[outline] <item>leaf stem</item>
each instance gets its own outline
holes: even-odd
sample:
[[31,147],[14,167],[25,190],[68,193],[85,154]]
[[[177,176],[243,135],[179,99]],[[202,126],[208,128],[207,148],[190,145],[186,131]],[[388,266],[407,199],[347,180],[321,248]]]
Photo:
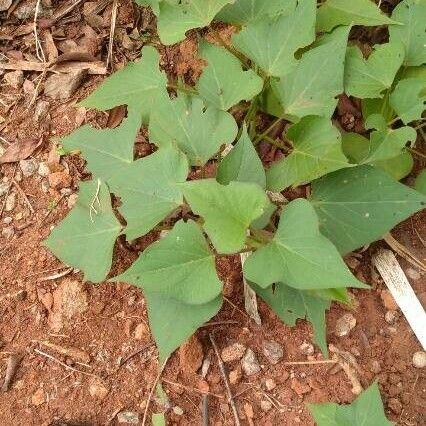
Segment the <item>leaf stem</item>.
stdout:
[[250,68],[250,66],[247,60],[241,53],[237,51],[233,45],[227,43],[222,37],[216,30],[216,29],[212,28],[212,32],[213,36],[218,43],[234,56],[240,61],[243,63],[246,68]]
[[268,136],[264,136],[263,139],[263,140],[280,149],[287,151],[287,147],[279,142]]
[[419,157],[423,159],[426,159],[426,155],[420,152],[413,148],[409,147],[405,148],[410,152]]
[[187,94],[195,95],[199,93],[193,88],[188,86],[184,86],[177,84],[177,85],[169,83],[168,82],[167,87],[170,89],[183,92]]
[[281,117],[277,117],[266,130],[255,138],[253,142],[253,144],[257,144],[267,136],[271,130],[272,130],[284,119]]

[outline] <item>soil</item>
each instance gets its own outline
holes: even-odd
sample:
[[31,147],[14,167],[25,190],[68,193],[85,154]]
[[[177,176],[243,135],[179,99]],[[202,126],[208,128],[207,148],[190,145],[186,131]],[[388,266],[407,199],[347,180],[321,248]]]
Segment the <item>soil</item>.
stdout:
[[[69,99],[53,100],[42,93],[43,83],[34,91],[45,76],[26,70],[24,84],[14,88],[2,81],[0,95],[0,142],[4,149],[11,143],[24,140],[43,141],[30,157],[39,162],[48,162],[50,169],[65,175],[57,189],[45,185],[48,178],[35,173],[26,178],[17,163],[0,165],[0,182],[12,183],[9,193],[16,194],[16,207],[1,214],[0,258],[0,379],[5,377],[8,360],[13,353],[22,356],[9,388],[0,397],[0,424],[7,426],[22,425],[114,425],[133,416],[135,424],[141,424],[149,393],[160,368],[148,325],[145,302],[140,290],[129,285],[106,283],[95,285],[83,282],[82,274],[63,265],[42,244],[54,226],[68,213],[80,181],[90,177],[78,155],[55,158],[55,142],[83,123],[105,126],[109,115],[74,107],[103,80],[104,76],[86,75],[82,84]],[[224,284],[225,301],[221,312],[197,332],[196,337],[171,357],[164,371],[162,385],[168,398],[159,399],[155,394],[148,413],[166,411],[167,425],[201,425],[203,395],[206,391],[211,426],[232,425],[234,420],[209,334],[213,334],[220,350],[236,342],[254,350],[262,371],[252,376],[241,375],[239,359],[225,365],[232,372],[232,390],[242,424],[310,426],[314,424],[305,404],[311,402],[350,403],[355,397],[350,380],[335,364],[313,363],[324,359],[317,349],[307,355],[303,343],[312,343],[312,328],[303,320],[291,329],[284,324],[259,300],[260,326],[249,319],[244,309],[241,268],[238,257],[221,257],[216,265]],[[371,264],[371,255],[385,242],[378,242],[346,259],[356,276],[373,287],[370,291],[352,290],[353,302],[350,307],[334,304],[327,315],[328,343],[352,354],[358,367],[357,375],[363,388],[378,380],[388,418],[400,425],[414,426],[426,424],[426,371],[412,367],[412,355],[422,348],[400,311],[393,325],[385,321],[386,308],[381,294],[386,287]],[[83,15],[88,2],[83,2],[46,31],[50,31],[57,46],[66,41],[80,42],[85,25],[101,22],[95,29],[96,41],[81,44],[104,62],[107,53],[111,4],[98,14],[100,20]],[[154,39],[155,21],[151,15],[135,9],[130,0],[120,0],[113,54],[115,69],[138,56],[141,44],[129,36],[137,28],[143,36]],[[34,36],[30,28],[33,18],[18,19],[14,13],[0,12],[1,53],[9,58],[35,60]],[[179,45],[161,49],[163,67],[189,83],[198,77],[203,65],[194,55],[197,39],[191,38]],[[426,215],[423,211],[392,230],[392,235],[420,260],[425,261]],[[126,269],[141,251],[159,236],[152,232],[131,246],[122,241],[117,242],[113,274]],[[397,257],[419,298],[426,303],[426,278],[403,258]],[[334,331],[337,320],[348,311],[356,317],[356,326],[346,337],[337,337]],[[264,355],[263,346],[268,341],[276,341],[282,346],[285,356],[276,364],[271,364]],[[143,133],[137,137],[136,152],[144,156],[152,150]],[[41,1],[47,17],[69,3]],[[37,120],[35,112],[42,100],[48,102],[44,117]],[[343,127],[350,113],[347,108],[337,119]],[[20,1],[18,8],[35,4],[31,1]],[[308,361],[312,364],[287,365],[293,361]],[[416,149],[425,153],[424,145],[418,141]],[[204,379],[201,372],[207,364],[211,363]],[[417,160],[415,171],[426,166]],[[6,198],[5,193],[0,199],[0,210]],[[300,196],[297,190],[288,196]],[[199,172],[209,175],[209,169]]]

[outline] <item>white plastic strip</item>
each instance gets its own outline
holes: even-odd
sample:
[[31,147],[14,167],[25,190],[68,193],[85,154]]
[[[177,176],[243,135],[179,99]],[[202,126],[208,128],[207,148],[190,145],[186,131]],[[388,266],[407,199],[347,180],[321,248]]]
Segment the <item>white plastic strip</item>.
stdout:
[[381,249],[373,256],[373,262],[402,312],[406,318],[414,333],[420,342],[424,350],[426,350],[426,313],[416,296],[404,272],[400,266],[393,252],[389,250]]

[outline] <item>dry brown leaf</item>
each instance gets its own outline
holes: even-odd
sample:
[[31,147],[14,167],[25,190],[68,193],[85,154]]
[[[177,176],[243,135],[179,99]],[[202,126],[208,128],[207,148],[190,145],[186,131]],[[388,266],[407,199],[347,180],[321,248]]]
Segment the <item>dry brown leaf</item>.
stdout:
[[126,107],[124,106],[117,106],[110,110],[109,113],[108,120],[106,126],[109,128],[114,128],[118,126],[122,121],[126,114]]
[[0,164],[9,163],[19,161],[27,158],[42,144],[42,139],[38,140],[34,139],[25,139],[14,143],[7,147],[3,154],[0,158]]
[[12,3],[12,0],[0,0],[0,12],[8,10]]

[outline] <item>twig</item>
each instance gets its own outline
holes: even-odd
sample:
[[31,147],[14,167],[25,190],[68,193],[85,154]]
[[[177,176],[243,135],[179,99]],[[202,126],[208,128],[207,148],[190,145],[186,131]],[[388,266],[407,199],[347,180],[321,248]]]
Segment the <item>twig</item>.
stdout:
[[202,425],[205,426],[209,426],[209,421],[208,402],[208,394],[206,394],[203,396],[202,403]]
[[94,374],[79,370],[72,367],[64,363],[51,355],[48,354],[38,349],[34,349],[34,352],[51,360],[57,363],[62,366],[66,369],[84,375],[94,377],[101,379],[99,376]]
[[8,359],[7,364],[4,382],[1,389],[2,392],[7,392],[9,389],[16,372],[17,369],[24,355],[16,353],[12,353]]
[[158,382],[165,367],[169,358],[166,358],[157,375],[155,379],[148,397],[146,404],[142,421],[142,426],[145,426],[147,419],[148,411],[150,404],[152,398],[156,387]]
[[416,155],[424,160],[426,159],[426,155],[413,148],[409,147],[406,148],[406,149],[413,154]]
[[113,3],[111,14],[110,34],[109,35],[108,49],[106,67],[108,68],[110,64],[112,69],[113,67],[113,47],[115,31],[118,5],[118,1],[114,0]]
[[154,345],[154,342],[150,342],[132,353],[121,361],[118,366],[117,371],[125,364],[133,358],[142,352]]
[[259,142],[266,136],[268,135],[270,131],[274,129],[276,125],[278,125],[283,119],[282,117],[278,117],[278,118],[274,120],[268,128],[254,139],[252,143],[256,145]]
[[209,337],[218,360],[219,367],[223,378],[228,396],[228,401],[230,405],[233,412],[234,417],[235,425],[240,426],[240,422],[237,409],[235,403],[228,380],[224,364],[220,356],[218,348],[214,338],[213,338],[212,334],[209,334]]
[[75,2],[71,2],[72,4],[66,9],[62,11],[53,17],[52,20],[53,21],[52,25],[59,20],[65,16],[69,13],[80,4],[83,0],[76,0]]
[[307,361],[295,361],[285,362],[282,364],[287,365],[307,365],[326,364],[334,364],[338,361],[332,359],[328,359],[328,360]]
[[35,212],[35,211],[27,196],[16,180],[13,177],[11,180],[14,185],[27,205],[32,214],[36,213]]
[[41,0],[37,0],[35,8],[33,24],[33,30],[35,41],[36,55],[39,60],[44,63],[46,62],[46,58],[40,41],[38,35],[37,25],[38,15],[40,10],[40,6]]
[[216,398],[221,399],[225,398],[224,397],[223,395],[216,394],[209,392],[202,391],[196,388],[189,387],[180,383],[174,382],[164,378],[162,378],[161,381],[170,385],[174,386],[179,387],[188,391],[201,394],[204,395],[209,395]]
[[38,279],[37,281],[40,282],[53,280],[64,277],[73,271],[73,267],[70,267],[65,270],[58,273],[54,274],[44,277]]

